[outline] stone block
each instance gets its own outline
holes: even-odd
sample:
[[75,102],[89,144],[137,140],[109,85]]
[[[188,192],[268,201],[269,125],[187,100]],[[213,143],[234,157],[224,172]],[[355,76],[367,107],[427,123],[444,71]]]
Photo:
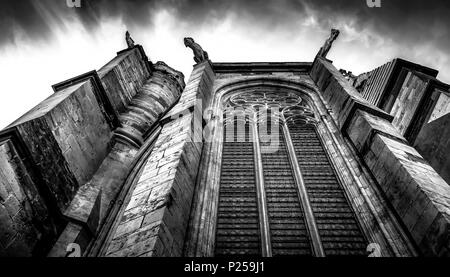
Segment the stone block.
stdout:
[[148,77],[150,73],[146,67],[143,54],[138,48],[134,48],[131,50],[122,52],[100,69],[98,71],[99,76],[114,107],[117,112],[122,112],[128,105],[133,97],[139,90],[142,86],[144,82]]
[[2,249],[5,249],[7,244],[15,234],[16,232],[18,232],[13,229],[13,222],[6,208],[1,204],[0,205],[0,246],[2,246]]
[[47,207],[36,185],[33,173],[30,169],[28,162],[18,143],[17,137],[13,135],[5,140],[0,142],[0,176],[2,176],[0,183],[0,256],[30,256],[34,253],[41,256],[47,250],[48,244],[54,239],[56,226],[54,222],[50,221],[49,214]]
[[145,217],[141,216],[130,221],[123,223],[120,224],[117,228],[114,238],[116,238],[135,231],[138,230],[142,223],[144,218]]
[[450,247],[449,241],[450,225],[448,224],[450,221],[450,217],[446,214],[442,213],[438,213],[436,217],[431,225],[428,229],[421,241],[419,245],[423,252],[424,256],[444,256],[449,257]]
[[356,148],[363,156],[366,150],[367,152],[373,137],[376,133],[382,134],[393,138],[406,143],[406,141],[392,125],[389,121],[372,115],[362,110],[357,110],[352,119],[345,130],[348,135]]
[[132,197],[129,203],[126,208],[126,212],[127,211],[141,205],[146,202],[150,194],[151,190],[147,190],[134,195]]
[[6,199],[6,200],[4,204],[8,212],[11,217],[14,217],[21,209],[22,208],[20,203],[15,196],[11,195]]
[[[137,234],[148,224],[157,224],[160,228],[152,249],[142,245],[129,249],[124,245],[114,246],[115,252],[110,255],[165,256],[180,255],[187,226],[195,179],[199,165],[201,144],[201,123],[198,127],[194,122],[194,116],[192,107],[196,104],[198,98],[207,99],[210,95],[213,81],[212,72],[204,72],[209,64],[195,70],[177,105],[162,120],[164,126],[146,165],[143,170],[143,174],[139,177],[138,184],[132,193],[131,203],[132,209],[125,212],[118,227],[114,232],[116,238],[126,233],[130,236]],[[191,134],[194,128],[198,128],[200,136],[199,145],[193,144]],[[147,202],[137,200],[137,193],[141,194],[149,192]],[[139,226],[132,223],[139,218]],[[145,239],[153,240],[153,236]]]
[[165,119],[170,118],[177,114],[186,110],[196,105],[197,98],[202,104],[202,112],[207,106],[211,98],[213,82],[215,77],[210,62],[204,62],[204,63],[196,65],[192,73],[180,99],[178,104],[164,117]]
[[159,232],[159,224],[156,223],[144,225],[139,231],[128,236],[124,236],[113,239],[109,245],[108,250],[107,248],[106,256],[116,256],[120,257],[122,255],[128,255],[132,250],[133,246],[144,241],[148,240],[152,240],[157,237],[157,235]]
[[64,257],[68,254],[67,250],[70,243],[75,243],[80,246],[81,254],[84,252],[87,246],[90,241],[90,236],[87,230],[80,225],[73,223],[68,223],[66,227],[49,253],[47,257]]
[[166,210],[164,207],[162,207],[149,213],[145,215],[142,225],[144,226],[145,225],[150,224],[161,221],[163,220],[164,214]]
[[134,193],[139,193],[146,190],[149,190],[154,187],[158,185],[159,185],[159,181],[154,178],[150,178],[152,179],[146,179],[142,181],[139,182],[135,188]]
[[109,142],[112,136],[110,123],[104,112],[104,106],[97,98],[97,88],[93,78],[80,80],[69,86],[63,87],[13,123],[3,133],[3,137],[15,132],[22,138],[24,146],[31,155],[32,162],[41,173],[43,181],[50,191],[61,212],[67,207],[79,187],[90,179],[98,168],[109,150],[110,146]]
[[[380,134],[375,134],[370,148],[373,153],[379,151],[386,152],[373,155],[365,155],[364,159],[372,172],[385,171],[373,175],[380,184],[400,218],[420,249],[427,255],[450,255],[448,245],[450,220],[450,187],[423,159],[413,148],[394,139]],[[380,177],[383,175],[392,177],[390,178]]]

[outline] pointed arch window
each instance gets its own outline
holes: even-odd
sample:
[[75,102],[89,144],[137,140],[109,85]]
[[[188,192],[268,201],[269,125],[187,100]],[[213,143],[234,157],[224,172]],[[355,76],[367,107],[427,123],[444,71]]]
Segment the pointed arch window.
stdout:
[[318,122],[311,107],[298,95],[292,92],[278,91],[267,91],[262,87],[233,94],[225,103],[222,162],[217,220],[215,250],[215,255],[260,255],[264,256],[281,255],[310,255],[317,256],[340,255],[364,255],[367,243],[341,186],[315,126]]

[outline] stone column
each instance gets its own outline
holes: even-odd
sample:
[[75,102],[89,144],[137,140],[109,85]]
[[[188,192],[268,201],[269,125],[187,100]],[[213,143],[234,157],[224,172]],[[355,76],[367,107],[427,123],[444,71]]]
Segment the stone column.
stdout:
[[305,221],[307,225],[309,236],[311,240],[312,248],[313,252],[316,257],[325,257],[325,253],[323,247],[315,219],[312,208],[303,178],[297,159],[295,152],[294,146],[292,142],[290,133],[284,117],[279,121],[282,121],[282,127],[287,148],[289,155],[289,159],[291,163],[295,179],[296,184],[298,189],[299,198],[302,206],[305,217]]
[[258,117],[255,111],[254,114],[250,115],[250,130],[253,134],[249,137],[253,140],[254,157],[256,186],[259,218],[259,222],[261,238],[261,252],[263,257],[272,257],[272,252],[271,237],[270,233],[269,218],[267,206],[267,202],[265,190],[264,179],[263,166],[261,153],[260,138],[258,130]]
[[108,256],[181,256],[188,223],[192,199],[198,171],[203,143],[202,138],[202,109],[210,99],[214,75],[209,60],[196,65],[178,103],[161,121],[163,127],[160,135],[138,181],[136,186],[130,193],[123,212],[118,216],[116,226],[112,229],[108,242],[105,246],[102,254]]
[[202,158],[193,199],[189,224],[183,255],[190,257],[210,257],[214,256],[216,226],[219,195],[220,175],[221,161],[222,163],[221,155],[223,147],[223,123],[220,115],[218,111],[209,121],[203,149]]
[[[69,222],[48,256],[65,256],[67,246],[71,243],[79,244],[82,255],[87,255],[91,250],[96,254],[99,248],[97,244],[103,240],[104,228],[109,227],[109,222],[105,222],[106,218],[111,216],[111,211],[116,211],[122,200],[117,198],[121,192],[129,189],[127,180],[128,176],[140,155],[147,150],[150,134],[159,120],[177,101],[184,86],[183,74],[172,69],[162,62],[158,62],[151,67],[151,73],[147,66],[148,62],[142,48],[135,46],[119,53],[115,58],[97,72],[93,73],[97,80],[96,87],[103,89],[106,99],[110,99],[111,106],[115,113],[120,113],[117,117],[117,123],[108,141],[112,147],[91,177],[79,189],[63,213],[65,218]],[[65,90],[70,90],[79,80],[72,79],[55,87],[69,85]],[[92,248],[92,238],[97,238]]]

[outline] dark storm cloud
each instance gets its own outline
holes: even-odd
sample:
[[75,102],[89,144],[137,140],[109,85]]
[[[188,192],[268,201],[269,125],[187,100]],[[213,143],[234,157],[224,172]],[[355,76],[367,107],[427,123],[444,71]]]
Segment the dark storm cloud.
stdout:
[[354,25],[361,30],[369,30],[378,35],[392,39],[397,43],[408,45],[412,48],[418,44],[431,43],[436,47],[446,52],[450,45],[450,1],[446,0],[410,0],[406,1],[400,0],[381,0],[382,8],[369,8],[365,4],[366,0],[335,0],[331,1],[319,0],[307,0],[308,5],[314,10],[318,12],[320,22],[324,25],[330,26],[336,18],[345,18],[352,19],[356,21]]
[[[366,0],[297,0],[273,1],[251,0],[242,1],[208,0],[197,1],[185,0],[167,0],[155,1],[133,0],[82,0],[82,8],[68,8],[65,0],[21,0],[19,1],[3,1],[0,5],[0,44],[14,42],[14,30],[21,29],[32,39],[47,39],[52,33],[45,16],[52,16],[57,21],[64,21],[67,17],[75,15],[90,29],[95,28],[103,17],[121,17],[128,28],[150,23],[154,12],[162,8],[168,9],[176,14],[180,21],[199,26],[219,20],[229,14],[234,14],[260,28],[267,29],[276,26],[282,25],[289,29],[293,19],[301,19],[306,17],[310,11],[318,15],[317,19],[322,28],[329,28],[341,20],[351,20],[356,23],[352,26],[360,30],[368,30],[377,35],[393,39],[396,43],[412,46],[423,43],[433,43],[438,49],[446,51],[450,46],[450,0],[416,0],[412,1],[394,0],[381,0],[382,8],[369,8],[366,4]],[[39,10],[43,8],[49,12],[44,16]]]
[[0,45],[7,43],[14,43],[16,38],[17,31],[24,32],[26,36],[33,40],[48,39],[51,35],[51,31],[50,20],[57,23],[61,23],[70,18],[79,18],[84,25],[90,29],[95,28],[104,17],[122,17],[129,26],[145,23],[150,20],[150,16],[154,6],[159,3],[152,1],[142,1],[130,0],[132,1],[81,0],[81,8],[69,8],[66,0],[22,0],[18,1],[2,1],[0,4]]
[[23,29],[29,37],[46,36],[50,27],[42,18],[31,1],[3,1],[0,5],[0,44],[7,42],[12,42],[14,38],[14,30],[19,27]]
[[[290,1],[276,1],[248,0],[244,1],[204,0],[195,1],[189,0],[158,0],[154,1],[138,0],[81,0],[81,8],[69,8],[64,0],[22,0],[18,1],[2,1],[0,5],[0,44],[15,42],[15,31],[19,30],[24,32],[30,39],[47,39],[51,34],[51,28],[46,17],[51,16],[53,20],[62,22],[72,16],[78,17],[84,25],[90,29],[95,28],[104,17],[114,18],[120,17],[129,28],[150,23],[155,12],[161,9],[167,9],[176,14],[180,21],[198,26],[216,21],[231,13],[238,14],[263,26],[273,26],[286,23],[288,19],[287,11],[299,13],[303,11],[303,6],[300,2]],[[47,14],[42,14],[42,10],[46,10]]]

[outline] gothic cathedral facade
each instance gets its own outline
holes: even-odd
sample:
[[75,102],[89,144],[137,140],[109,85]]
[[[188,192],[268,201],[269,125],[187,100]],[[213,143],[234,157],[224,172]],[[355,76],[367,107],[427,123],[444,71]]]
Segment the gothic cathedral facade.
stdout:
[[142,46],[135,44],[127,33],[128,46],[102,68],[53,85],[55,93],[0,132],[0,256],[80,256],[199,257],[249,255],[266,257],[288,255],[324,257],[345,255],[396,257],[419,256],[450,256],[450,169],[448,139],[438,134],[450,132],[450,86],[437,80],[437,70],[399,59],[358,76],[344,70],[338,70],[326,56],[339,32],[333,29],[331,35],[312,62],[215,63],[193,38],[185,38],[184,44],[193,50],[195,65],[186,84],[183,74],[162,62],[150,62]]

